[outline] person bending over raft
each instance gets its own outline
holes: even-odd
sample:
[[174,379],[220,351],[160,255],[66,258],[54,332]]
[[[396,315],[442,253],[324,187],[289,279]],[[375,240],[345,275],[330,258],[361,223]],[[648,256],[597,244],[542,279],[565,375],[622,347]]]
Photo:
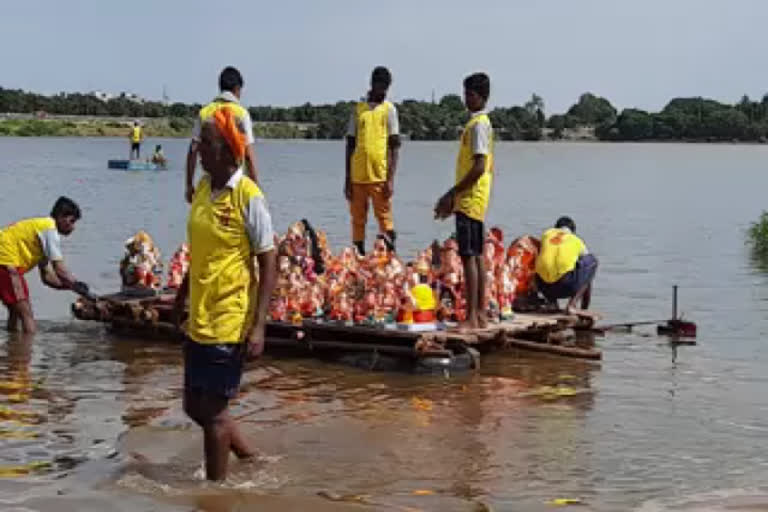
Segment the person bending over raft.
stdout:
[[564,216],[557,220],[555,227],[544,232],[541,241],[541,249],[536,261],[536,281],[538,289],[548,301],[556,303],[558,299],[569,298],[566,311],[573,312],[577,301],[581,300],[581,310],[588,310],[591,299],[592,283],[596,274],[598,262],[594,255],[589,253],[585,244],[575,233],[576,229],[574,221],[570,217]]
[[0,230],[0,298],[8,310],[7,331],[16,331],[20,320],[25,333],[35,333],[36,326],[30,302],[28,287],[24,275],[35,267],[39,268],[42,281],[46,286],[56,289],[69,289],[81,294],[88,294],[88,286],[84,283],[77,281],[64,265],[60,242],[60,235],[68,236],[74,231],[76,222],[81,218],[81,212],[79,206],[69,198],[60,197],[54,205],[49,217],[31,218],[19,221]]
[[[257,185],[240,168],[246,152],[247,138],[231,109],[221,109],[213,114],[213,122],[202,125],[199,147],[202,165],[206,172],[196,187],[188,219],[189,269],[177,295],[174,315],[178,323],[189,295],[188,338],[184,346],[184,411],[203,430],[206,473],[208,479],[218,481],[226,478],[230,450],[240,459],[252,457],[254,453],[228,411],[228,401],[237,395],[245,359],[259,357],[263,350],[268,305],[275,284],[276,262],[272,224],[265,198]],[[258,290],[256,300],[251,296],[254,270],[253,257],[259,262]]]

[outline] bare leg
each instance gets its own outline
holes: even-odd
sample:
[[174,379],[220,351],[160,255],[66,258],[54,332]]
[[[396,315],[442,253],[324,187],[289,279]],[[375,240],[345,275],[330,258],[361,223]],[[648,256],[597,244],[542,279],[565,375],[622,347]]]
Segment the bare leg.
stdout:
[[7,328],[7,332],[16,332],[18,329],[19,317],[14,309],[10,306],[6,306],[8,311]]
[[485,298],[486,280],[487,278],[484,266],[484,260],[482,255],[474,258],[476,263],[477,281],[477,306],[478,304],[477,318],[478,328],[486,328],[488,324],[487,308],[481,306],[485,304]]
[[[31,306],[28,300],[22,300],[8,307],[9,311],[8,328],[10,331],[12,326],[14,331],[18,325],[18,321],[21,320],[24,333],[32,334],[36,332],[36,325]],[[11,323],[13,320],[13,326]]]
[[241,460],[253,458],[257,455],[257,452],[251,448],[234,419],[230,417],[231,441],[230,448],[233,454]]
[[591,281],[585,285],[577,291],[577,292],[568,302],[566,307],[566,311],[570,313],[576,311],[576,304],[581,298],[581,309],[585,311],[588,307],[591,300]]
[[479,305],[482,301],[478,302],[478,289],[479,287],[478,266],[474,259],[478,258],[474,256],[461,256],[464,269],[465,285],[464,289],[467,312],[466,320],[459,326],[459,330],[476,329],[478,326],[478,313]]
[[252,458],[256,453],[248,444],[233,419],[227,411],[228,399],[222,396],[208,394],[195,391],[185,391],[184,404],[184,409],[190,418],[202,427],[204,435],[204,447],[206,462],[206,475],[208,480],[217,481],[225,480],[227,473],[229,453],[231,451],[240,459]]
[[221,481],[226,479],[227,474],[229,454],[231,442],[231,434],[230,427],[231,419],[224,410],[208,421],[203,425],[206,478],[212,481]]
[[584,293],[582,298],[581,305],[581,309],[584,310],[588,310],[591,302],[592,287],[591,283],[590,283]]

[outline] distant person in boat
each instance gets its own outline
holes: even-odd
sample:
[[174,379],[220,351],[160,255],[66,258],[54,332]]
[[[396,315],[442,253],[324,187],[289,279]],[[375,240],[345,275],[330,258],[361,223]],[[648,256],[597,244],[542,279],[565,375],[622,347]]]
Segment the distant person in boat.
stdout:
[[[230,450],[237,458],[246,459],[255,455],[228,411],[228,402],[237,395],[245,360],[260,356],[264,348],[266,320],[271,295],[275,285],[276,261],[272,223],[265,198],[256,183],[242,173],[241,165],[249,141],[236,117],[237,110],[221,109],[201,127],[198,147],[205,172],[195,191],[188,219],[189,269],[178,292],[174,310],[177,323],[189,296],[188,338],[184,346],[184,411],[203,429],[207,479],[218,481],[226,478]],[[258,263],[258,277],[254,276],[254,256]]]
[[139,122],[135,120],[131,130],[130,136],[131,144],[131,150],[129,159],[140,159],[140,147],[144,137],[143,130]]
[[248,110],[239,104],[244,82],[242,76],[236,68],[230,66],[225,68],[221,73],[219,79],[220,94],[210,103],[202,108],[195,123],[187,157],[185,197],[190,204],[194,195],[194,176],[198,158],[199,146],[202,128],[205,124],[213,122],[216,112],[222,109],[230,110],[234,115],[234,121],[241,129],[245,135],[246,145],[244,157],[238,163],[239,167],[245,165],[248,176],[255,182],[258,182],[258,175],[256,167],[256,158],[253,146],[255,140],[253,132],[253,124]]
[[569,299],[566,308],[567,312],[574,312],[576,304],[580,300],[581,310],[588,310],[591,301],[592,283],[596,275],[598,262],[594,255],[589,253],[585,243],[576,234],[576,224],[570,217],[562,216],[556,222],[554,228],[547,229],[542,236],[540,251],[536,261],[536,280],[538,289],[549,302],[556,303],[558,299]]
[[486,108],[490,92],[490,79],[485,73],[474,73],[464,80],[464,102],[471,116],[464,128],[461,138],[455,173],[455,185],[440,197],[435,207],[435,217],[440,219],[455,215],[456,235],[464,270],[465,282],[464,292],[467,306],[467,318],[458,327],[462,330],[487,327],[487,315],[481,309],[484,302],[486,282],[483,255],[484,240],[484,222],[491,192],[493,169],[493,130]]
[[80,219],[81,211],[76,203],[65,197],[60,197],[54,205],[49,217],[31,218],[16,222],[0,230],[0,298],[8,310],[7,331],[16,331],[20,322],[25,333],[33,333],[37,330],[31,306],[28,288],[24,275],[35,267],[39,268],[42,281],[46,286],[56,289],[71,290],[81,294],[88,294],[88,286],[84,283],[77,281],[64,265],[60,241],[60,235],[68,236],[74,231],[76,222]]
[[390,71],[384,67],[376,67],[371,74],[371,87],[365,100],[357,103],[348,123],[345,165],[345,177],[344,194],[350,206],[353,243],[361,255],[365,255],[365,233],[369,207],[369,203],[373,203],[373,210],[379,225],[379,234],[385,241],[390,251],[394,251],[396,234],[394,230],[392,206],[392,199],[400,145],[399,122],[396,107],[385,98],[392,81]]
[[152,163],[165,168],[167,162],[162,149],[162,145],[156,145],[151,161]]

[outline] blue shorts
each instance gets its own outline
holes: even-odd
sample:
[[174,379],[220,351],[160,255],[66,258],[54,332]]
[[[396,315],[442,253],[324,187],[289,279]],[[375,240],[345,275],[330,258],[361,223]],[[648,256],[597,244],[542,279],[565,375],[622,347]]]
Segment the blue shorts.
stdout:
[[232,398],[236,396],[239,389],[243,368],[245,343],[221,344],[203,344],[188,340],[184,343],[184,391],[197,391]]
[[554,283],[546,283],[537,274],[536,281],[539,290],[551,303],[558,299],[571,298],[582,288],[593,280],[596,274],[598,263],[596,257],[591,254],[587,254],[579,258],[574,269],[566,274]]
[[457,243],[459,248],[459,255],[462,257],[482,256],[483,252],[484,238],[484,223],[459,212],[455,213]]

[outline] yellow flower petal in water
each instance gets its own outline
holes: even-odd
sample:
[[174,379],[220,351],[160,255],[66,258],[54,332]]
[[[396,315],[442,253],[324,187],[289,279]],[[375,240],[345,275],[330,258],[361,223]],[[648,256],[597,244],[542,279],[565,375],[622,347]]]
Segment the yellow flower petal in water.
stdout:
[[34,471],[47,468],[53,465],[49,462],[43,461],[37,461],[22,465],[6,466],[0,466],[0,478],[11,478],[28,475]]
[[557,498],[550,501],[549,504],[554,506],[558,506],[577,505],[582,504],[581,499],[577,498]]
[[412,495],[423,496],[432,495],[436,494],[435,491],[426,489],[419,489],[417,490],[412,491]]

